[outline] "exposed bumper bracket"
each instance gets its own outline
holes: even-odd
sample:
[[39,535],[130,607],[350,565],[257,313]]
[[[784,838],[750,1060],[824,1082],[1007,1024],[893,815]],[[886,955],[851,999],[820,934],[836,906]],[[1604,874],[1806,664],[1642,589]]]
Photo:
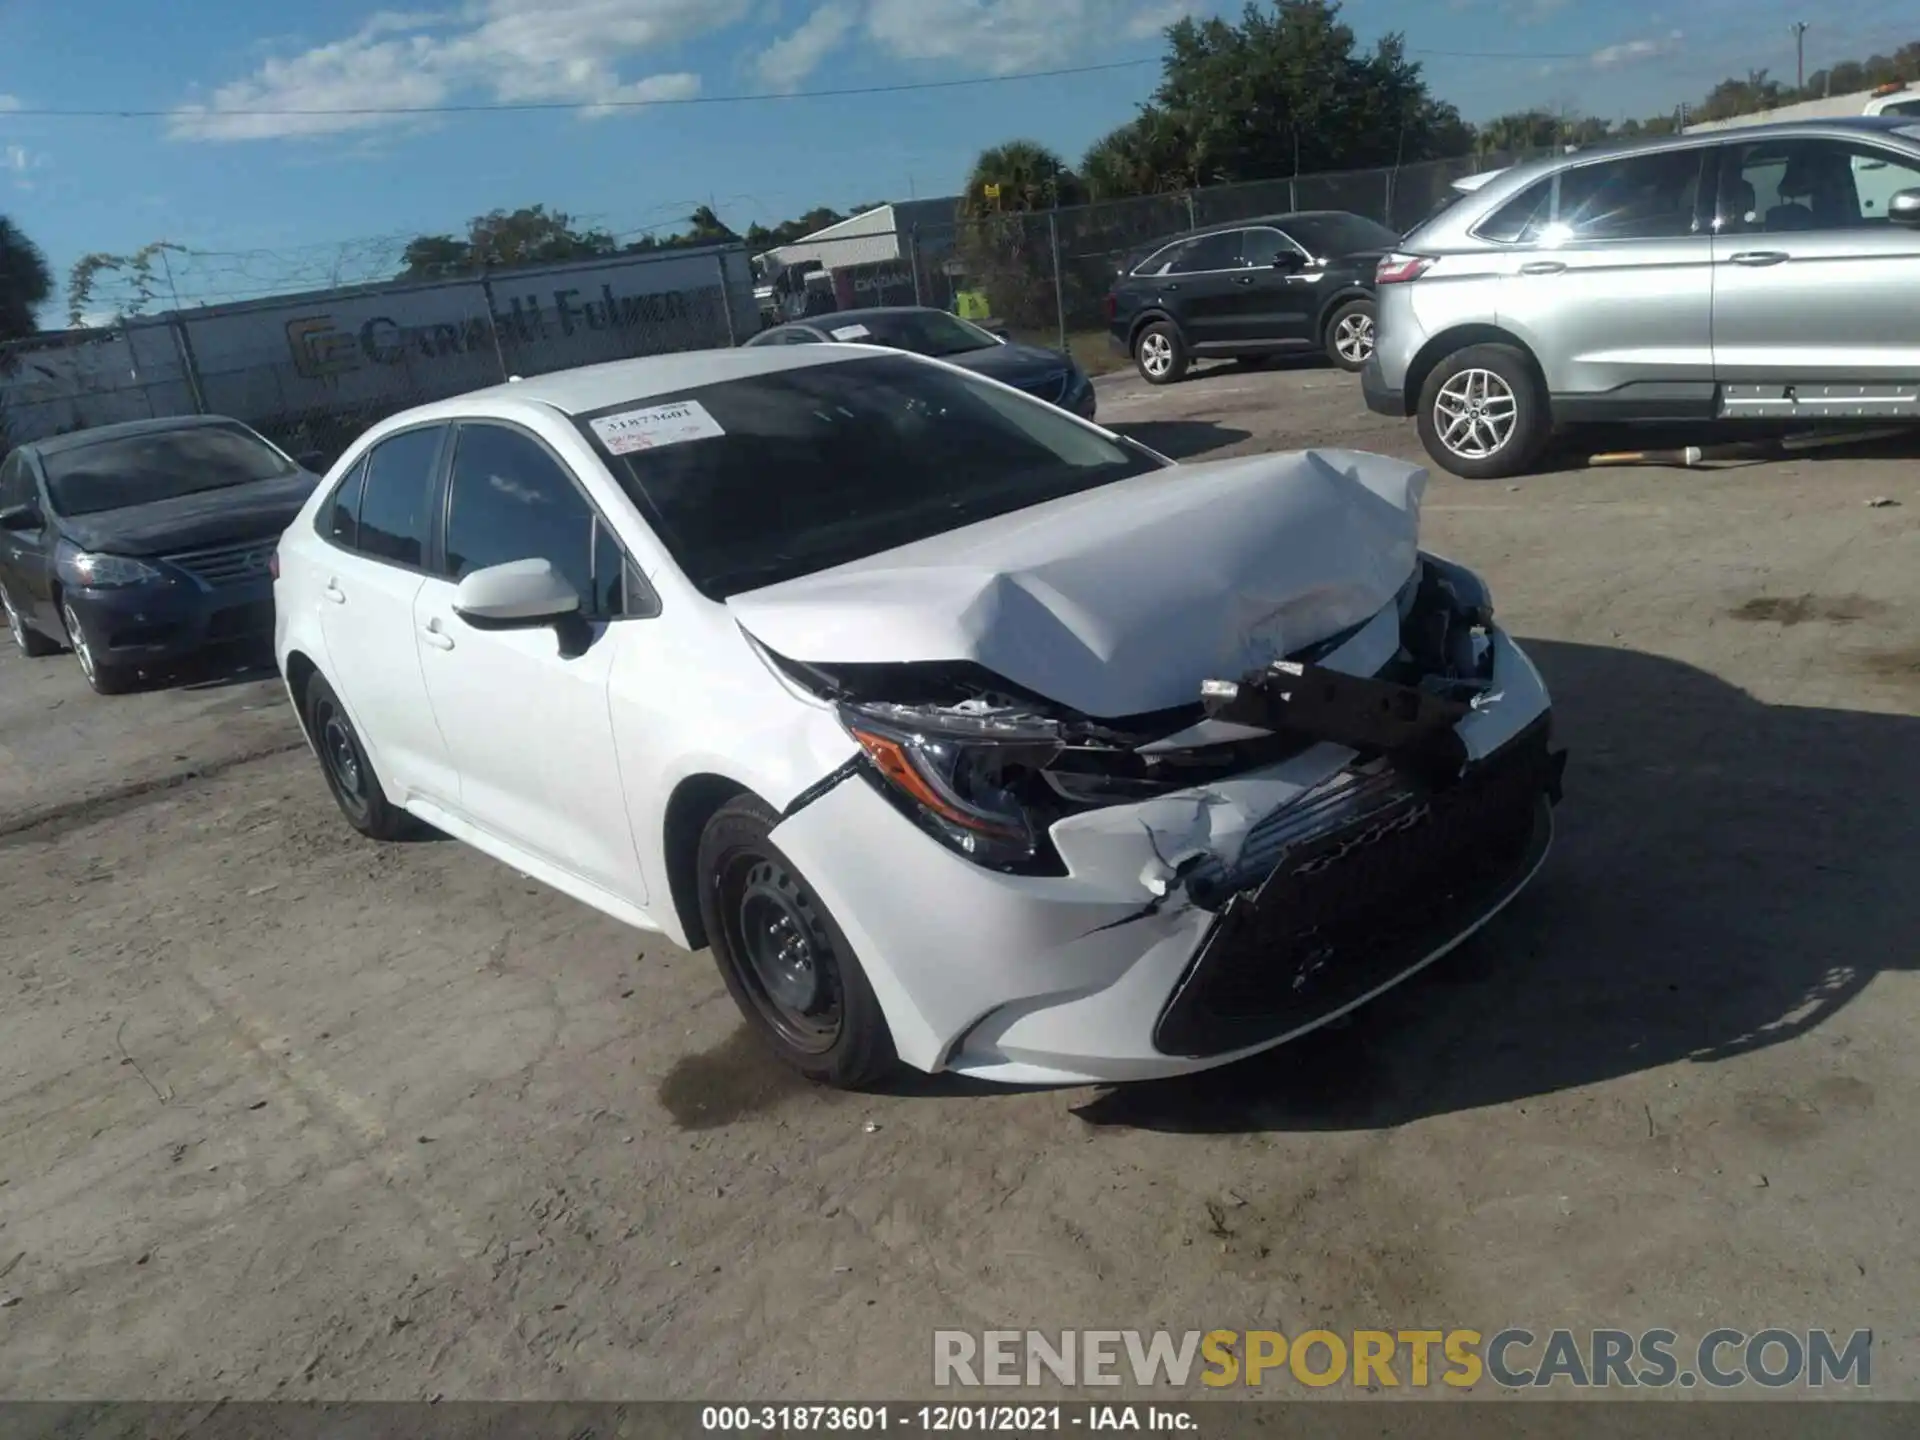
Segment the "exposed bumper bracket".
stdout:
[[1458,775],[1469,757],[1454,727],[1473,710],[1470,704],[1419,688],[1374,678],[1355,676],[1313,665],[1282,661],[1235,682],[1209,680],[1202,684],[1202,703],[1209,717],[1344,745],[1364,753],[1386,755],[1438,784]]

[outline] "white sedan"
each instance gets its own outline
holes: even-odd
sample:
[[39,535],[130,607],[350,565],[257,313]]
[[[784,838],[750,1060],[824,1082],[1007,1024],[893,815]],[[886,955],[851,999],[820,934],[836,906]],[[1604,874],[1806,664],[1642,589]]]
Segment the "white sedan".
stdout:
[[277,653],[290,695],[342,812],[376,839],[422,821],[616,918],[712,953],[744,1016],[786,1061],[817,1081],[854,1086],[895,1063],[1013,1082],[1112,1082],[1202,1069],[1272,1046],[1341,1014],[1440,956],[1518,893],[1545,857],[1561,774],[1543,685],[1469,572],[1417,549],[1423,470],[1373,455],[1322,450],[1182,465],[994,381],[931,359],[857,346],[808,345],[642,358],[521,381],[410,411],[375,426],[342,458],[280,542],[276,563]]

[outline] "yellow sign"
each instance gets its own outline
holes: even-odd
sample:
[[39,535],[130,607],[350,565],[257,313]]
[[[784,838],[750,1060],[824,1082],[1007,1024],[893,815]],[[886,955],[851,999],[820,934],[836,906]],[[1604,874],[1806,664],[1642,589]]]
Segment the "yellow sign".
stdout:
[[985,183],[983,187],[983,196],[989,200],[999,200],[1001,193],[1001,186],[997,183]]
[[979,290],[961,290],[955,294],[956,311],[959,317],[971,321],[978,321],[991,318],[991,307],[986,292]]

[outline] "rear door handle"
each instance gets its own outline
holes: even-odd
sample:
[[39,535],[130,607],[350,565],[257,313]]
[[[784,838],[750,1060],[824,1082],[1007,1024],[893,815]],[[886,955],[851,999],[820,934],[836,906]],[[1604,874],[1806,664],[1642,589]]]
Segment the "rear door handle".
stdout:
[[347,596],[339,587],[336,581],[330,580],[320,593],[326,600],[334,604],[345,604]]
[[1776,265],[1785,262],[1790,258],[1787,253],[1774,251],[1753,251],[1735,253],[1730,257],[1731,263],[1751,267],[1760,267]]
[[431,647],[443,651],[449,651],[456,647],[454,639],[439,628],[438,620],[428,622],[421,630],[422,640]]
[[1523,275],[1535,275],[1540,276],[1557,274],[1565,272],[1568,267],[1564,262],[1552,261],[1537,261],[1524,264],[1519,271]]
[[1255,282],[1254,277],[1250,276],[1235,277],[1234,283],[1245,286],[1252,286]]

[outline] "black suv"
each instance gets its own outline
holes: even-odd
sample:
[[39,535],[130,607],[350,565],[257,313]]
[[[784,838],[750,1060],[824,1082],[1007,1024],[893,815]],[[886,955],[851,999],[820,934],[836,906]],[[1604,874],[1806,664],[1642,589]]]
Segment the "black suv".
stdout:
[[1358,373],[1373,353],[1375,324],[1373,285],[1377,261],[1396,247],[1399,237],[1383,225],[1346,212],[1303,212],[1220,224],[1160,243],[1136,263],[1125,263],[1106,301],[1112,341],[1133,358],[1143,378],[1156,386],[1179,381],[1194,358],[1227,357],[1243,361],[1320,349],[1341,369]]

